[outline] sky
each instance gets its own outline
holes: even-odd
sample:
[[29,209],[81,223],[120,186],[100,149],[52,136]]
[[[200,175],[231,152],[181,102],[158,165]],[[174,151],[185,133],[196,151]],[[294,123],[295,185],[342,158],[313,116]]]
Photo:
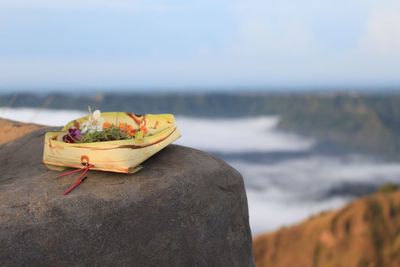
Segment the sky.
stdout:
[[273,0],[205,0],[201,1],[123,0],[0,0],[0,92],[23,90],[62,90],[74,88],[89,90],[196,90],[203,88],[235,90],[253,88],[271,89],[288,88],[400,88],[400,1],[396,0]]

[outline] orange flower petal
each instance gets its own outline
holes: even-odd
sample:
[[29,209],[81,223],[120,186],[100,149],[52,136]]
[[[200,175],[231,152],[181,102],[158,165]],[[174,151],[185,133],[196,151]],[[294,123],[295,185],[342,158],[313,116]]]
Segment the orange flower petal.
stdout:
[[126,131],[126,123],[124,123],[120,122],[119,128],[123,131]]
[[103,124],[103,128],[105,128],[106,129],[111,127],[113,125],[109,122],[104,122]]

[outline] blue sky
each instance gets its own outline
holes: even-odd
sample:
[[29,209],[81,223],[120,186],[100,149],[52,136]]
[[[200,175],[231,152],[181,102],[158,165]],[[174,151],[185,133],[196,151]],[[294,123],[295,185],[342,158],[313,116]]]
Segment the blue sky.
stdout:
[[159,90],[195,90],[199,88],[235,89],[252,88],[383,88],[400,86],[400,1],[336,0],[271,1],[267,0],[196,1],[86,0],[38,0],[34,1],[16,0],[0,0],[0,91],[29,90],[58,90],[68,88],[83,88],[89,90],[107,90],[116,88],[120,90],[155,88]]

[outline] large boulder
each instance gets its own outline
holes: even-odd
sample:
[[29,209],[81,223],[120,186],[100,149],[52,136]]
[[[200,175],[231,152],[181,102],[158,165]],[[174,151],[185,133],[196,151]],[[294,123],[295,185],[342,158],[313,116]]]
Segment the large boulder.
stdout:
[[253,266],[247,202],[242,176],[227,164],[203,152],[182,146],[171,145],[145,162],[142,170],[132,175],[90,171],[86,180],[66,197],[62,193],[75,181],[76,176],[57,178],[58,172],[48,170],[41,162],[42,157],[44,132],[52,129],[44,128],[33,132],[22,138],[0,146],[0,266],[230,266]]

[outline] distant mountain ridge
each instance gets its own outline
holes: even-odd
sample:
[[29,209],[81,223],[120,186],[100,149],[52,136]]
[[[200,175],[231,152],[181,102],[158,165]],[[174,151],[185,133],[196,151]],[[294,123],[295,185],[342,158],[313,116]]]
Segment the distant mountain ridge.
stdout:
[[31,107],[86,110],[88,106],[106,111],[122,110],[138,113],[173,113],[179,115],[214,118],[231,118],[270,115],[279,115],[281,119],[279,127],[284,130],[293,131],[297,133],[318,138],[320,141],[354,149],[396,160],[400,159],[400,94],[361,94],[329,93],[320,94],[314,93],[288,93],[284,94],[272,93],[268,94],[224,93],[194,94],[175,93],[153,94],[124,94],[102,93],[90,95],[68,94],[47,94],[43,95],[31,94],[16,94],[0,95],[0,106],[17,107]]
[[337,267],[400,267],[400,191],[393,192],[380,192],[370,196],[356,200],[342,209],[323,213],[312,217],[297,225],[284,228],[275,232],[261,235],[256,238],[253,243],[253,250],[257,267]]

